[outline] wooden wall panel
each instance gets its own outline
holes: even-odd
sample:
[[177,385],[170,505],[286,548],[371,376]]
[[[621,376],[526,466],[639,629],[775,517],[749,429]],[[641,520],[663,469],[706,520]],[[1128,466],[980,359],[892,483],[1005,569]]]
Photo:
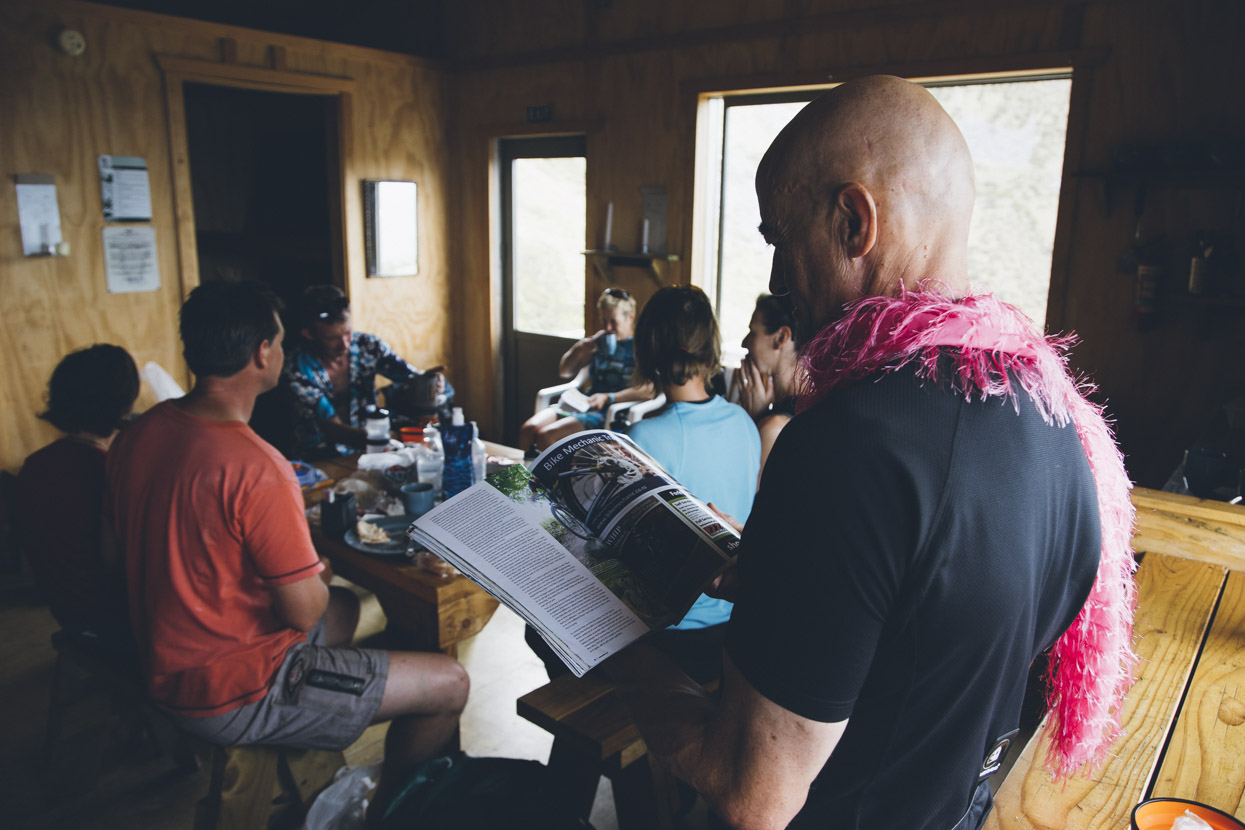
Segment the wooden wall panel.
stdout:
[[[711,90],[714,78],[761,86],[780,78],[845,77],[865,71],[960,65],[1005,69],[1035,57],[1082,49],[1106,58],[1078,72],[1076,95],[1084,102],[1082,119],[1068,138],[1068,155],[1085,169],[1105,167],[1121,142],[1169,142],[1245,136],[1245,109],[1239,96],[1221,94],[1223,78],[1239,77],[1245,59],[1236,41],[1245,29],[1245,5],[1211,0],[1099,0],[1005,4],[958,0],[912,3],[871,0],[747,0],[701,6],[649,0],[591,6],[586,17],[558,15],[558,1],[516,4],[485,0],[491,10],[482,26],[456,30],[462,69],[457,79],[459,128],[465,135],[497,123],[499,107],[517,113],[523,103],[552,104],[559,118],[600,117],[603,125],[589,159],[588,235],[593,240],[608,201],[615,201],[615,234],[621,246],[637,233],[639,187],[664,183],[669,194],[670,250],[691,254],[696,90]],[[1056,264],[1049,328],[1076,331],[1082,340],[1073,355],[1074,366],[1095,380],[1113,418],[1134,479],[1159,486],[1178,461],[1181,449],[1196,440],[1216,405],[1244,386],[1245,313],[1205,312],[1171,303],[1155,331],[1137,332],[1132,313],[1132,280],[1116,272],[1116,260],[1133,238],[1132,196],[1118,194],[1108,216],[1098,184],[1067,171],[1062,202],[1065,262]],[[495,305],[488,255],[488,182],[478,165],[463,159],[461,278],[473,300],[458,313],[474,315]],[[1179,242],[1200,222],[1235,234],[1244,243],[1240,214],[1196,195],[1153,208],[1162,229]],[[491,357],[489,339],[464,331],[455,352],[472,365],[487,365]],[[540,17],[551,30],[538,41],[506,34],[508,15]],[[498,381],[473,387],[471,406],[488,410],[490,401],[473,397],[500,385]],[[685,266],[672,270],[670,280],[694,279]]]
[[[437,65],[406,56],[64,0],[16,0],[0,6],[0,165],[6,182],[0,188],[0,293],[7,313],[0,329],[0,346],[8,356],[0,376],[0,398],[5,404],[0,437],[0,467],[12,468],[56,433],[35,418],[51,368],[69,350],[102,341],[125,346],[140,364],[155,359],[188,385],[176,330],[176,314],[183,294],[178,275],[166,99],[157,56],[218,62],[227,51],[239,65],[271,69],[275,46],[289,72],[355,78],[343,171],[345,279],[353,300],[357,327],[381,334],[417,365],[453,364],[450,338],[449,205],[446,72]],[[162,287],[155,293],[111,295],[106,292],[102,260],[101,213],[96,158],[101,153],[144,156],[149,166]],[[360,179],[377,177],[419,181],[421,274],[415,278],[365,279]],[[29,172],[56,175],[62,226],[73,255],[50,259],[22,257],[12,174]],[[63,26],[85,34],[88,50],[77,59],[55,50],[51,36]],[[151,402],[145,389],[140,409]]]

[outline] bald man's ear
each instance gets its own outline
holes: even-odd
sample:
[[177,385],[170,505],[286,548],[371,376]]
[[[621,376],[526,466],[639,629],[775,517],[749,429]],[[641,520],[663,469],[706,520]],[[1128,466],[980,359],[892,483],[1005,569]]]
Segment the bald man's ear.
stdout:
[[867,188],[857,182],[850,182],[842,187],[836,199],[835,208],[839,215],[836,229],[845,254],[854,260],[869,253],[876,243],[878,224],[877,207],[872,195]]

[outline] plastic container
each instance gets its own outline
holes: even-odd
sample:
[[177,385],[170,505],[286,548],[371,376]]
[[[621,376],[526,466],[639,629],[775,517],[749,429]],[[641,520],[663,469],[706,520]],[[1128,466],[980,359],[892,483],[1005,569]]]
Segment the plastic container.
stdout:
[[468,488],[474,483],[474,468],[472,454],[475,435],[474,425],[465,423],[461,407],[455,407],[452,414],[451,423],[442,427],[441,438],[445,455],[442,481],[444,494],[447,499]]
[[479,482],[484,480],[487,473],[487,452],[484,443],[479,437],[478,424],[471,420],[470,425],[472,429],[472,448],[473,482]]
[[367,435],[367,453],[387,452],[390,448],[390,422],[388,410],[376,407],[368,407],[365,412],[364,425]]
[[434,492],[439,494],[443,488],[443,477],[444,453],[439,430],[435,426],[429,425],[423,429],[424,440],[417,459],[417,473],[419,481],[429,483],[433,485]]

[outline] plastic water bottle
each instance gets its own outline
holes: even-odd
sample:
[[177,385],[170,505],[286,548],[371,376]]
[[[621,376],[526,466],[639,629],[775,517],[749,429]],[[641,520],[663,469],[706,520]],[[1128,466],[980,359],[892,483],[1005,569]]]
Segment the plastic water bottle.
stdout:
[[433,484],[434,492],[440,493],[442,489],[443,479],[444,453],[439,430],[433,424],[424,428],[424,443],[420,451],[417,462],[418,481]]
[[470,425],[472,429],[472,447],[473,483],[484,481],[487,473],[487,452],[484,443],[479,437],[478,424],[471,420]]
[[443,490],[447,499],[471,486],[474,478],[473,447],[475,436],[474,425],[465,423],[461,407],[454,407],[450,425],[443,427],[441,437],[445,455],[443,474]]

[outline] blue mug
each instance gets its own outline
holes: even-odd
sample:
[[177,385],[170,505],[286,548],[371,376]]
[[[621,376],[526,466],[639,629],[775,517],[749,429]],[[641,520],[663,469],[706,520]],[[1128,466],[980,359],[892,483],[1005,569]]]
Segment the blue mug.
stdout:
[[416,518],[428,512],[434,506],[435,492],[431,483],[425,482],[412,482],[401,486],[402,500],[406,514]]

